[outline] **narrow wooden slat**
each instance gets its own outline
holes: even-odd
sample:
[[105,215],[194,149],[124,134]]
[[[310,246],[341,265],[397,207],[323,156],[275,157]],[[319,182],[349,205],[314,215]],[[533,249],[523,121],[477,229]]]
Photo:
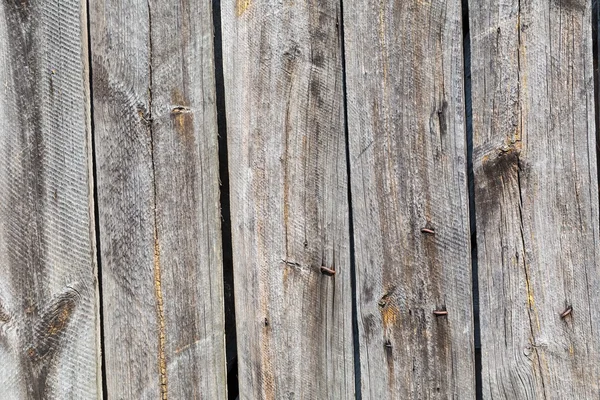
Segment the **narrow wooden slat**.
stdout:
[[0,2],[0,397],[7,399],[93,399],[101,396],[99,333],[91,173],[91,149],[87,81],[86,12],[84,2],[68,0],[60,1],[30,1]]
[[[222,15],[224,78],[226,95],[235,289],[240,393],[240,399],[348,399],[354,397],[354,377],[349,250],[349,228],[343,109],[339,2],[334,0],[300,2],[252,1],[223,2]],[[336,271],[333,276],[322,273],[321,266]]]
[[103,286],[107,384],[109,398],[224,399],[226,390],[224,339],[222,262],[218,178],[218,155],[214,80],[212,15],[210,2],[130,1],[120,3],[94,2],[91,17],[93,88]]
[[[594,115],[591,22],[591,2],[582,0],[528,1],[469,1],[472,50],[472,80],[475,188],[479,269],[482,357],[483,398],[524,399],[557,398],[590,399],[599,397],[600,352],[598,342],[600,301],[598,269],[600,258],[598,199]],[[570,313],[561,318],[561,313],[570,309]]]
[[475,397],[470,250],[463,86],[461,4],[459,0],[406,1],[388,2],[363,0],[344,3],[344,15],[348,118],[357,282],[357,302],[363,399],[445,399],[450,398],[471,399]]

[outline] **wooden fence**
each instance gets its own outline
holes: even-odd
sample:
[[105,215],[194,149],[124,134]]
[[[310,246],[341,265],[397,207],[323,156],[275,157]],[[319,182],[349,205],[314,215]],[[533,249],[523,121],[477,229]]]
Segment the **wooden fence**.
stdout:
[[596,135],[599,98],[595,96],[596,12],[591,0],[429,0],[224,0],[96,0],[8,0],[0,2],[0,398],[5,399],[470,399],[596,399],[600,397],[600,226]]

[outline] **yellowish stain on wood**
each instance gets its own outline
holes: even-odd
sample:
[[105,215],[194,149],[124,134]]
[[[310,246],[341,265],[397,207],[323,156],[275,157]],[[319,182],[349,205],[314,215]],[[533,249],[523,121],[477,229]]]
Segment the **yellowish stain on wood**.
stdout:
[[539,317],[537,311],[535,307],[534,298],[533,288],[531,286],[528,275],[527,276],[525,280],[527,293],[527,302],[528,306],[533,313],[533,317],[534,316],[537,329],[540,330],[540,324]]
[[398,315],[398,310],[396,306],[392,304],[387,304],[381,311],[382,318],[384,327],[385,328],[392,326],[396,323]]
[[236,5],[236,13],[239,18],[241,16],[247,11],[251,4],[251,0],[237,0]]
[[527,303],[529,307],[529,308],[533,309],[534,307],[534,300],[533,289],[532,289],[528,278],[526,277],[525,284],[526,282],[527,299]]

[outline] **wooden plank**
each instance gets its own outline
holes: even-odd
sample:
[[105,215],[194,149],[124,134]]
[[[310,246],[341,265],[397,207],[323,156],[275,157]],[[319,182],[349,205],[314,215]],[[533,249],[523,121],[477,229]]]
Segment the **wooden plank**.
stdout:
[[210,2],[130,1],[120,3],[94,2],[91,17],[94,116],[98,169],[98,186],[106,357],[106,378],[109,398],[225,399],[226,393],[222,264],[219,201],[217,133],[214,80],[212,15]]
[[91,153],[87,63],[86,2],[67,0],[61,2],[47,1],[0,2],[0,347],[0,390],[2,399],[93,399],[101,396],[97,277],[95,253],[91,172]]
[[[343,109],[339,2],[334,0],[294,2],[240,0],[223,3],[222,15],[224,78],[226,97],[237,331],[240,399],[280,399],[284,398],[345,399],[354,397],[354,379],[349,242],[349,228]],[[321,266],[336,271],[332,277],[322,273]]]
[[596,316],[600,310],[598,265],[600,259],[598,197],[595,145],[591,20],[591,2],[581,0],[529,1],[469,1],[472,50],[472,78],[475,190],[479,263],[483,398],[506,399],[572,398],[585,399],[599,398],[600,351],[596,337],[600,327]]
[[[357,280],[357,302],[363,399],[442,399],[453,398],[470,399],[475,397],[470,250],[464,112],[461,10],[460,0],[389,2],[363,0],[343,4],[346,52],[347,101]],[[436,309],[448,315],[434,315]]]

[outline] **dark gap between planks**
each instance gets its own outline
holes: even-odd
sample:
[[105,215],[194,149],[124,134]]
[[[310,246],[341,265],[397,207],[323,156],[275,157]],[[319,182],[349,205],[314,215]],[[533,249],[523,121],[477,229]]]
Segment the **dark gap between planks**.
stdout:
[[227,384],[228,400],[236,400],[239,394],[236,328],[234,293],[234,277],[232,253],[231,219],[230,212],[228,162],[227,133],[222,51],[221,12],[220,0],[213,0],[212,4],[213,14],[214,44],[215,74],[217,115],[219,158],[219,172],[221,187],[220,195],[222,248],[223,254],[223,272],[226,350],[227,368]]
[[103,299],[102,270],[100,231],[98,200],[96,151],[93,100],[93,82],[92,59],[90,6],[89,0],[85,3],[86,9],[86,14],[88,62],[88,82],[89,96],[90,130],[91,160],[93,187],[93,203],[95,239],[95,254],[97,266],[98,297],[100,336],[101,370],[102,396],[103,400],[108,400],[108,391],[106,378],[105,345],[104,337],[105,333],[103,320],[104,314]]
[[463,53],[464,80],[465,98],[465,107],[467,151],[467,169],[469,200],[469,212],[471,247],[472,285],[473,307],[474,341],[476,400],[480,400],[483,398],[482,393],[482,372],[481,351],[480,330],[479,307],[478,253],[477,252],[476,229],[476,216],[474,192],[473,149],[472,108],[471,81],[471,61],[469,21],[468,0],[462,0]]
[[592,0],[592,29],[593,51],[593,70],[594,92],[594,99],[596,139],[597,172],[600,186],[600,115],[599,113],[600,109],[599,104],[600,96],[600,76],[598,66],[598,30],[599,32],[598,25],[599,21],[598,14],[600,11],[598,7],[598,0]]
[[356,270],[354,232],[352,195],[351,186],[351,167],[349,143],[348,115],[347,110],[347,91],[346,68],[346,57],[344,39],[344,16],[343,1],[340,0],[339,23],[339,38],[341,55],[342,73],[343,107],[344,126],[347,172],[347,182],[349,225],[350,272],[352,299],[352,324],[353,338],[355,397],[356,400],[362,400],[360,352],[358,326],[357,297]]

